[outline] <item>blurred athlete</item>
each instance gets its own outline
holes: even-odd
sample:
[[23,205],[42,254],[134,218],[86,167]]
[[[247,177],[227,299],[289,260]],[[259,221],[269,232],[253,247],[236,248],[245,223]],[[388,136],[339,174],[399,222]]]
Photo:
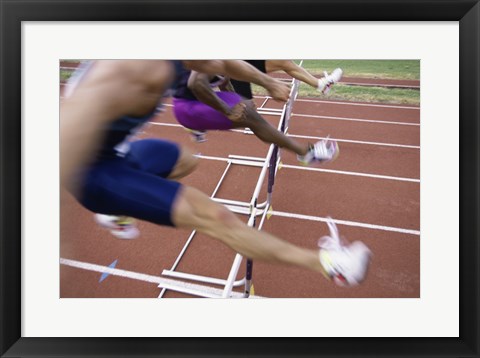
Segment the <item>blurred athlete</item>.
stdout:
[[[127,137],[151,118],[163,94],[174,80],[176,73],[175,63],[170,61],[136,60],[132,61],[97,61],[81,68],[74,78],[74,87],[61,104],[60,116],[61,182],[85,208],[97,213],[132,217],[158,224],[199,231],[216,239],[243,255],[252,259],[281,264],[298,266],[323,273],[339,282],[350,285],[359,283],[365,276],[370,253],[367,247],[359,242],[346,246],[334,239],[335,233],[321,245],[320,250],[298,247],[265,232],[261,232],[246,225],[225,207],[211,200],[207,195],[192,187],[185,186],[174,180],[190,173],[196,167],[196,159],[185,149],[174,143],[156,139],[141,140],[129,142]],[[194,70],[215,74],[224,74],[238,79],[256,82],[264,86],[279,99],[286,100],[288,89],[241,61],[185,61],[185,65]]]
[[[297,158],[302,164],[307,165],[313,161],[326,162],[333,160],[338,156],[339,151],[338,144],[334,141],[322,140],[314,144],[300,144],[274,127],[263,118],[249,101],[245,101],[240,95],[232,91],[228,86],[228,79],[221,80],[217,77],[183,68],[178,80],[175,84],[174,89],[173,111],[178,122],[191,131],[196,141],[200,142],[205,140],[205,130],[228,130],[234,128],[243,128],[248,127],[258,138],[267,143],[273,143],[279,146],[297,154]],[[214,91],[212,87],[219,87],[222,91]]]

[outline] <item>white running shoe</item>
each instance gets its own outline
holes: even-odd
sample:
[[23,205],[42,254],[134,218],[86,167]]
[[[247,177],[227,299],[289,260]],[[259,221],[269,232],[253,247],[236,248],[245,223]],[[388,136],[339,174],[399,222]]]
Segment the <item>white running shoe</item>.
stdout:
[[205,142],[207,140],[206,137],[206,131],[195,130],[187,128],[185,129],[190,133],[192,141],[199,143]]
[[310,144],[308,152],[303,156],[297,156],[297,159],[304,165],[308,165],[314,161],[318,161],[324,163],[326,163],[334,160],[338,157],[339,153],[339,147],[337,142],[328,139],[324,139],[314,144]]
[[325,70],[324,73],[324,77],[319,79],[317,89],[323,94],[327,94],[330,90],[332,86],[340,80],[343,74],[343,73],[342,69],[338,68],[337,68],[329,75]]
[[330,232],[330,236],[325,236],[320,239],[318,244],[320,248],[319,254],[319,258],[327,276],[340,286],[355,286],[365,279],[371,255],[371,252],[366,245],[359,241],[356,241],[350,244],[341,242],[337,228],[334,222],[329,218],[328,224]]
[[136,239],[139,235],[139,231],[136,226],[134,219],[124,216],[116,216],[100,214],[95,214],[95,219],[98,224],[107,229],[111,232],[111,234],[120,239]]

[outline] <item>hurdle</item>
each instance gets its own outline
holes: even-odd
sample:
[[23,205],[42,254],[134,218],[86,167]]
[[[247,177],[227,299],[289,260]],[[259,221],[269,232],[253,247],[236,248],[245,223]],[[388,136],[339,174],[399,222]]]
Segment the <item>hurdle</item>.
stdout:
[[[265,158],[234,155],[228,155],[226,167],[210,197],[214,201],[222,204],[232,212],[248,216],[247,226],[261,230],[271,207],[272,196],[275,176],[279,167],[280,159],[280,150],[277,145],[271,144]],[[162,290],[157,298],[162,298],[167,290],[171,290],[201,297],[216,298],[238,298],[238,293],[232,289],[244,286],[243,295],[244,299],[250,297],[253,271],[253,261],[247,257],[245,277],[236,280],[244,256],[237,253],[234,259],[227,278],[217,278],[176,271],[177,267],[196,233],[195,229],[190,235],[171,268],[162,272],[163,276],[184,280],[194,281],[223,287],[222,293],[214,296],[210,293],[206,295],[204,290],[186,290],[180,285],[176,286],[160,284],[158,286]],[[241,201],[215,197],[232,165],[241,165],[262,168],[250,201]],[[260,114],[280,116],[280,120],[277,129],[285,133],[288,129],[288,122],[292,112],[293,104],[298,94],[299,80],[292,79],[289,100],[284,104],[282,109],[268,108],[264,107],[270,97],[266,98],[258,110]],[[263,183],[267,176],[267,190],[266,201],[259,203],[258,201]],[[258,227],[256,227],[258,217],[261,217]],[[242,130],[237,132],[247,132]]]

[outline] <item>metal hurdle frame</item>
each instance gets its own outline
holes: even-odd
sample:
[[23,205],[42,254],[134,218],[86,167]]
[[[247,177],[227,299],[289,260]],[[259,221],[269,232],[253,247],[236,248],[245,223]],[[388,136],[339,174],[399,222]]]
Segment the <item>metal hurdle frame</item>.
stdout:
[[[229,155],[226,167],[210,198],[215,201],[224,205],[232,212],[250,216],[246,225],[256,227],[257,216],[262,216],[257,230],[262,228],[271,204],[274,181],[280,162],[280,151],[277,145],[271,144],[265,158]],[[253,260],[247,259],[246,263],[246,273],[244,278],[235,281],[244,256],[237,253],[233,262],[227,279],[204,276],[175,271],[188,247],[196,234],[196,229],[190,235],[172,267],[168,270],[163,270],[162,275],[174,278],[200,282],[216,285],[224,286],[222,294],[217,296],[185,288],[183,281],[177,286],[173,284],[159,284],[161,291],[158,298],[162,298],[167,290],[185,293],[201,297],[214,298],[232,298],[233,288],[244,285],[244,298],[250,297],[253,269]],[[230,200],[215,197],[226,175],[233,164],[260,167],[261,171],[253,194],[249,202]],[[290,97],[282,109],[268,108],[263,107],[271,97],[267,97],[258,110],[259,114],[272,115],[280,115],[280,120],[277,129],[287,134],[289,120],[294,102],[298,94],[299,81],[292,78],[291,85]],[[258,203],[258,198],[268,169],[267,199],[263,203]],[[246,128],[244,133],[254,134]]]

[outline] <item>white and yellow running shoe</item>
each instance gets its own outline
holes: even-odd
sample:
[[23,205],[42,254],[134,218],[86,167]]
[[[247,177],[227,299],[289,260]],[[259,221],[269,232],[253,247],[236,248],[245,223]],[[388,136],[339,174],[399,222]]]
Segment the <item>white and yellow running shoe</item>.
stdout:
[[334,160],[338,157],[340,150],[337,142],[333,140],[328,139],[321,140],[314,144],[310,144],[308,152],[303,156],[297,156],[298,161],[304,165],[308,165],[315,161],[326,163]]
[[318,80],[318,84],[317,89],[319,91],[323,94],[327,94],[330,90],[332,86],[340,80],[343,74],[343,73],[342,69],[338,68],[337,68],[333,70],[331,74],[328,74],[325,70],[324,73],[324,77],[323,77]]
[[330,232],[330,236],[325,236],[320,239],[318,244],[320,248],[319,254],[319,258],[326,275],[330,279],[340,286],[354,286],[359,284],[365,279],[371,256],[371,251],[364,243],[357,241],[350,244],[346,242],[342,242],[339,236],[338,230],[334,222],[329,218],[328,224]]
[[95,221],[101,226],[109,230],[111,234],[120,239],[126,239],[128,240],[137,238],[139,235],[139,231],[135,223],[135,219],[125,216],[118,216],[99,214],[95,214]]

